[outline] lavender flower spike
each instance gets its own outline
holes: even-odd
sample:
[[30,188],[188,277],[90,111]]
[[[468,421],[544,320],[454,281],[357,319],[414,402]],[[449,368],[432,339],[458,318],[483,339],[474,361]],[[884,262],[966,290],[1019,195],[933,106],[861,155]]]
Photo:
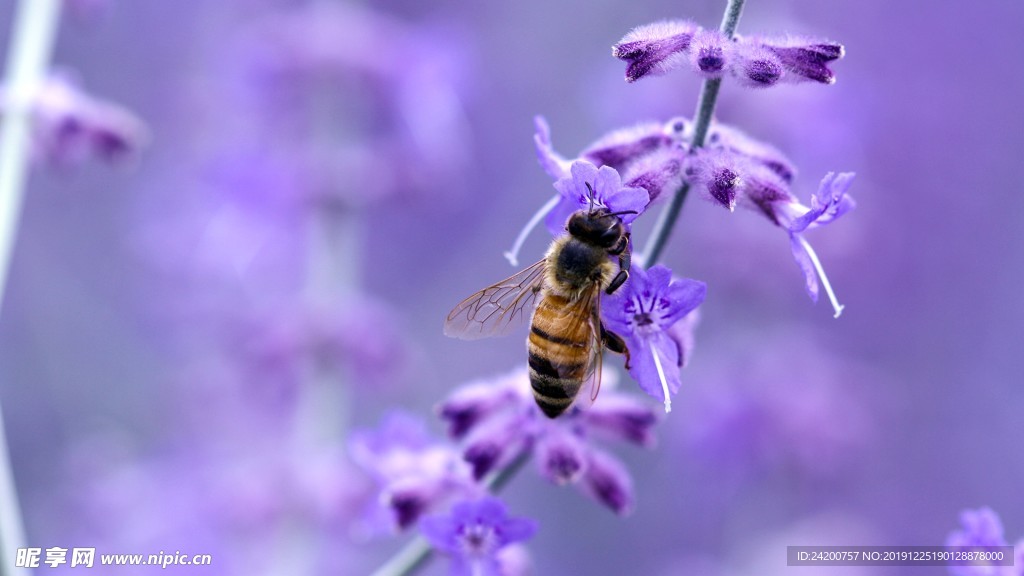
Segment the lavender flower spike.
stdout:
[[528,519],[508,517],[504,504],[496,498],[489,497],[476,501],[465,501],[455,504],[450,514],[427,517],[422,520],[420,526],[422,534],[434,548],[449,555],[452,560],[450,573],[454,576],[498,576],[502,573],[498,553],[509,544],[529,539],[537,529],[536,523]]
[[626,81],[633,82],[649,74],[660,75],[687,64],[690,44],[699,27],[693,22],[676,20],[659,22],[637,27],[623,37],[612,49],[612,55],[627,62]]
[[645,272],[639,267],[634,267],[629,282],[615,295],[608,297],[601,315],[609,329],[625,339],[631,354],[631,365],[626,368],[646,393],[663,401],[666,413],[671,411],[671,393],[677,393],[680,386],[679,369],[682,365],[686,354],[685,345],[689,339],[671,328],[700,305],[706,296],[705,283],[689,279],[673,279],[670,269],[662,265],[656,265]]

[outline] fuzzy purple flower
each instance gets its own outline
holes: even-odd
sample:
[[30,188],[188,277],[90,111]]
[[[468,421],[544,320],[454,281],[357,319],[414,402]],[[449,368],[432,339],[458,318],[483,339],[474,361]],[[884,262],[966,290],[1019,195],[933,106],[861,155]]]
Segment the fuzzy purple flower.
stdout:
[[499,553],[510,544],[527,540],[536,532],[537,524],[530,519],[509,517],[503,503],[495,497],[487,497],[479,500],[459,502],[454,505],[450,514],[425,517],[420,524],[420,531],[435,549],[448,555],[451,559],[450,575],[456,576],[499,576],[503,574]]
[[672,328],[700,305],[706,296],[705,283],[689,279],[673,279],[671,271],[663,265],[656,265],[645,272],[639,267],[634,267],[629,280],[619,292],[607,298],[602,311],[602,317],[609,329],[625,339],[630,352],[629,372],[646,393],[663,401],[666,413],[671,410],[671,393],[678,392],[680,385],[679,370],[684,364],[688,350],[685,346],[688,338]]
[[643,188],[625,187],[618,172],[610,166],[603,166],[599,168],[588,162],[580,160],[572,163],[569,176],[559,179],[554,185],[560,196],[558,203],[545,218],[545,223],[551,233],[557,237],[565,232],[566,222],[572,214],[578,210],[604,208],[613,213],[619,213],[621,221],[628,226],[646,208],[651,198]]
[[768,87],[775,84],[782,78],[783,72],[782,62],[777,54],[758,44],[747,42],[737,42],[732,49],[733,58],[729,66],[732,75],[739,80],[742,85],[755,88]]
[[583,150],[580,154],[580,158],[587,160],[598,166],[610,166],[618,170],[622,170],[629,164],[638,158],[651,152],[672,146],[672,136],[666,133],[661,123],[655,122],[645,122],[636,125],[615,130],[605,135]]
[[720,77],[728,62],[728,52],[731,48],[731,43],[722,35],[716,31],[711,31],[702,29],[694,35],[689,52],[690,62],[693,67],[700,75],[710,78]]
[[[963,529],[952,532],[947,537],[946,546],[958,549],[968,550],[984,547],[1008,546],[1000,517],[991,509],[987,507],[973,510],[965,510],[959,515]],[[966,566],[950,566],[950,573],[956,576],[1021,576],[1024,572],[1024,566],[1019,562],[1024,555],[1024,540],[1015,547],[1015,566],[995,566],[984,563]]]
[[829,41],[794,36],[776,37],[740,37],[729,39],[717,30],[704,29],[688,21],[667,21],[637,27],[613,47],[613,56],[627,62],[626,79],[629,83],[648,75],[661,75],[686,65],[699,75],[706,78],[721,78],[727,71],[742,84],[751,87],[768,87],[783,81],[789,82],[812,81],[827,84],[834,83],[835,77],[827,64],[842,57],[845,53],[842,45]]
[[699,190],[711,200],[733,211],[736,205],[742,181],[741,176],[742,170],[737,166],[738,160],[735,155],[719,148],[699,149],[691,162],[689,173],[690,180],[695,186]]
[[780,62],[787,72],[786,79],[796,81],[803,79],[829,84],[835,83],[834,73],[827,67],[828,63],[843,57],[845,52],[842,45],[831,41],[805,38],[794,36],[760,39],[760,44],[778,56]]
[[[112,103],[100,100],[84,92],[70,74],[63,72],[54,72],[31,95],[28,104],[33,116],[33,144],[35,158],[56,165],[62,165],[78,162],[91,154],[107,160],[116,160],[138,151],[148,141],[148,132],[141,121],[125,109]],[[13,107],[27,105],[17,100],[17,96],[0,87],[0,114]]]
[[474,383],[455,391],[437,410],[448,423],[451,436],[461,441],[463,456],[473,468],[478,478],[530,450],[540,476],[558,485],[574,484],[586,494],[619,514],[627,514],[633,502],[632,483],[623,465],[613,456],[594,444],[591,440],[602,439],[619,440],[646,447],[654,444],[653,427],[659,421],[656,412],[639,399],[608,389],[614,386],[615,380],[610,373],[605,375],[602,394],[587,408],[574,407],[556,421],[544,416],[533,399],[526,370],[518,370],[489,384],[481,382]]
[[379,487],[376,503],[388,512],[383,518],[379,515],[380,508],[374,505],[368,514],[370,529],[405,529],[416,523],[423,514],[456,497],[477,494],[480,489],[472,481],[468,468],[453,447],[437,442],[428,435],[421,420],[397,412],[388,415],[376,431],[357,431],[350,440],[350,452],[353,460],[371,475]]
[[633,82],[647,75],[660,75],[679,67],[686,62],[688,50],[694,35],[700,28],[692,21],[664,21],[637,27],[621,39],[612,49],[613,56],[627,62],[626,77],[627,82]]

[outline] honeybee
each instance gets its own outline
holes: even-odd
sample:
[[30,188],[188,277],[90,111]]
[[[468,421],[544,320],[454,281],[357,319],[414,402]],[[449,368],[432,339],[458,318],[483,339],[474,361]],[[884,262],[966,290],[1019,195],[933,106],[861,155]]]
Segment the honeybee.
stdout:
[[[504,334],[524,320],[527,313],[532,309],[531,326],[527,341],[529,376],[534,397],[540,409],[552,419],[569,409],[585,381],[592,380],[592,401],[599,390],[604,348],[625,355],[629,366],[629,352],[623,338],[604,328],[600,318],[600,293],[612,294],[627,280],[630,266],[629,231],[618,216],[634,212],[612,213],[605,208],[591,208],[575,211],[566,222],[567,234],[554,240],[542,260],[508,278],[475,293],[458,304],[447,316],[444,328],[445,335],[465,339],[475,339]],[[609,257],[617,257],[618,269]]]

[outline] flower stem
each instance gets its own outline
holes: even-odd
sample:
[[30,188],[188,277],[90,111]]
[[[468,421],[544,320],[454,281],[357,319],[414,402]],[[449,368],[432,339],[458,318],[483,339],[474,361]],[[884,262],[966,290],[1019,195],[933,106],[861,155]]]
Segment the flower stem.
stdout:
[[[685,182],[675,193],[666,209],[661,213],[643,253],[643,264],[649,267],[658,261],[677,220],[683,204],[687,198],[690,186]],[[703,84],[695,116],[695,124],[690,152],[704,146],[716,103],[721,83],[721,78],[706,79]],[[720,28],[721,33],[731,40],[734,35],[745,0],[729,0]]]
[[[26,181],[31,140],[31,127],[32,100],[45,75],[52,51],[62,0],[21,0],[17,9],[6,68],[5,84],[7,95],[7,105],[0,128],[0,306],[2,304]],[[16,550],[24,545],[24,530],[4,428],[3,418],[0,414],[0,576],[28,573],[25,569],[15,568]]]
[[[433,550],[425,538],[421,536],[417,536],[370,576],[406,576],[413,573],[426,564],[433,554]],[[507,485],[518,473],[529,459],[531,454],[529,450],[520,454],[507,466],[489,477],[484,483],[485,487],[492,493],[497,493]]]

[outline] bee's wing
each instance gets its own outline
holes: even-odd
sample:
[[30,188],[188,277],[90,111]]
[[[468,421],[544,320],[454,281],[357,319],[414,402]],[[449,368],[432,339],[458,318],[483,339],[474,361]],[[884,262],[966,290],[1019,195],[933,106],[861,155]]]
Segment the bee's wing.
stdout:
[[595,401],[600,390],[603,367],[603,358],[604,344],[601,334],[600,305],[601,288],[598,284],[592,292],[593,303],[591,312],[588,317],[591,331],[592,345],[591,359],[586,380],[590,382],[591,388],[591,402]]
[[508,278],[482,290],[466,298],[449,313],[444,324],[444,335],[464,339],[476,339],[505,334],[511,329],[528,320],[544,281],[547,260],[542,260]]

